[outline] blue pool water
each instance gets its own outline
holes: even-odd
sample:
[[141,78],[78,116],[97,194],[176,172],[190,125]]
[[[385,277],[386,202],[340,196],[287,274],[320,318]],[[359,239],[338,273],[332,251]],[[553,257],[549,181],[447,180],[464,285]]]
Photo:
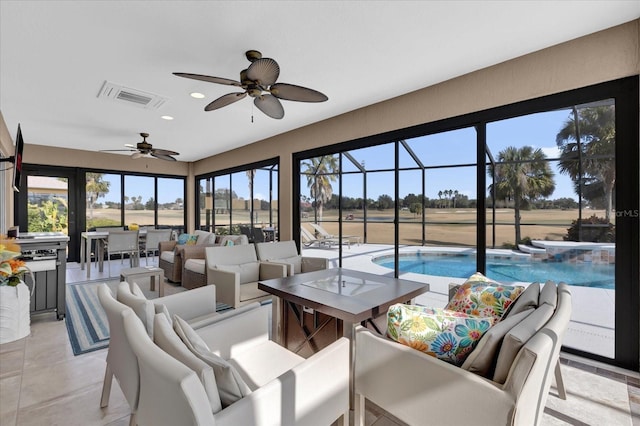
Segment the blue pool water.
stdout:
[[[557,282],[565,282],[571,285],[610,289],[614,289],[615,277],[615,265],[592,264],[588,263],[577,264],[557,262],[535,262],[487,258],[486,276],[497,281],[543,282],[550,280]],[[419,254],[408,256],[401,256],[399,268],[403,272],[409,272],[430,275],[463,278],[467,278],[476,272],[476,257],[466,256]],[[392,269],[394,268],[394,261],[392,257],[383,257],[373,261],[377,264]]]

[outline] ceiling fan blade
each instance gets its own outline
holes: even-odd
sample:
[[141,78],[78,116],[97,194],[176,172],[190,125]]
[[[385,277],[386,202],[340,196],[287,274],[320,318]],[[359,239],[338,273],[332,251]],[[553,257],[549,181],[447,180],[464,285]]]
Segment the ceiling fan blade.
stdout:
[[135,149],[117,149],[113,150],[99,150],[99,152],[129,152],[138,151]]
[[275,119],[280,119],[284,117],[284,110],[282,105],[279,100],[275,97],[269,94],[265,94],[255,98],[254,102],[255,106],[268,116]]
[[270,58],[263,58],[255,61],[247,68],[247,78],[254,81],[263,86],[268,86],[274,84],[279,76],[280,68],[276,61]]
[[179,155],[179,153],[174,151],[162,149],[152,149],[151,152],[152,154],[163,155],[168,155],[166,156],[175,155]]
[[210,111],[224,107],[240,100],[247,96],[246,92],[241,93],[231,93],[224,95],[208,104],[205,108],[205,111]]
[[175,158],[170,155],[166,155],[161,153],[158,153],[157,150],[155,152],[151,152],[150,155],[156,158],[157,158],[169,161],[177,161]]
[[124,146],[129,148],[136,149],[137,149],[136,145],[130,144],[124,144]]
[[236,86],[240,87],[241,83],[237,81],[225,78],[197,74],[183,73],[172,73],[175,75],[181,77],[193,79],[208,82],[220,84]]
[[304,102],[323,102],[328,100],[328,97],[322,93],[315,90],[304,87],[291,84],[282,83],[272,84],[269,90],[272,95],[278,98],[286,100]]

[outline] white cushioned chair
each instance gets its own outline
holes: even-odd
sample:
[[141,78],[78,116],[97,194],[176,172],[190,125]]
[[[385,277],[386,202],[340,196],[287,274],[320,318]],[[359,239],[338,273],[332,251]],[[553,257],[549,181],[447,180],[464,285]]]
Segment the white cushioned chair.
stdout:
[[[184,260],[184,266],[182,276],[182,286],[188,289],[191,289],[207,285],[206,265],[204,247],[203,247],[201,252],[196,253],[190,252],[185,255]],[[225,235],[219,237],[219,241],[214,245],[219,246],[250,244],[247,235]]]
[[102,283],[98,287],[97,291],[100,302],[107,316],[110,336],[108,351],[106,359],[106,366],[100,406],[104,409],[109,403],[112,382],[114,375],[123,393],[131,409],[130,426],[135,426],[139,392],[139,371],[137,359],[130,347],[125,333],[122,313],[126,311],[132,311],[129,307],[117,301],[106,284]]
[[263,280],[286,277],[288,267],[284,264],[258,261],[254,244],[243,245],[206,247],[205,251],[207,272],[207,283],[216,285],[216,299],[235,308],[249,303],[263,301],[271,298],[270,294],[258,289],[258,281]]
[[[167,322],[163,315],[157,315],[153,344],[140,320],[130,310],[124,317],[125,331],[140,366],[140,394],[137,417],[138,425],[316,425],[329,425],[336,421],[343,423],[348,413],[349,342],[343,338],[306,360],[268,340],[268,306],[246,312],[227,321],[221,321],[195,331],[181,324],[199,347],[203,353],[193,352],[187,343],[170,335]],[[225,388],[221,382],[232,376],[212,375],[210,367],[215,356],[221,358],[236,374],[235,379],[243,381],[248,388],[236,402],[224,404],[217,400],[224,392],[213,388],[213,379],[218,389]],[[181,322],[177,317],[173,328]]]
[[[494,345],[482,344],[489,334],[485,334],[461,368],[360,327],[356,331],[355,389],[356,393],[356,424],[362,424],[364,417],[364,402],[366,398],[408,424],[426,424],[449,425],[464,423],[500,425],[539,425],[557,363],[562,342],[571,314],[571,296],[567,284],[561,283],[557,286],[551,281],[540,292],[538,305],[534,310],[525,309],[515,314],[522,318],[513,324],[493,351],[493,363],[497,363],[494,375],[486,378],[466,368],[480,359],[469,361],[476,351]],[[464,407],[464,413],[469,416],[465,421],[461,419],[460,407]],[[502,374],[505,382],[496,381]]]
[[259,260],[277,263],[283,263],[287,264],[287,270],[288,276],[308,272],[326,269],[328,268],[328,259],[319,257],[315,257],[301,256],[298,252],[297,247],[294,241],[284,241],[256,243],[256,252]]
[[132,308],[144,323],[149,335],[153,336],[153,317],[158,313],[164,313],[171,322],[174,315],[178,315],[192,327],[196,329],[239,314],[245,311],[259,307],[259,303],[248,304],[238,309],[224,311],[220,314],[216,310],[216,291],[215,286],[211,285],[158,298],[147,300],[136,283],[121,282],[118,286],[117,297],[118,301]]

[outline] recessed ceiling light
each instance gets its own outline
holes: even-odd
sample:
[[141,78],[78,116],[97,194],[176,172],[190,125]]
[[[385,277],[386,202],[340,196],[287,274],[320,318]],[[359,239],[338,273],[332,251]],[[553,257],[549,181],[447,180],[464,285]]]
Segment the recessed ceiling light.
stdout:
[[174,117],[166,115],[160,117],[163,119],[166,120],[173,120],[174,118]]
[[195,92],[191,93],[190,92],[190,96],[197,99],[201,99],[205,97],[205,95],[201,93]]

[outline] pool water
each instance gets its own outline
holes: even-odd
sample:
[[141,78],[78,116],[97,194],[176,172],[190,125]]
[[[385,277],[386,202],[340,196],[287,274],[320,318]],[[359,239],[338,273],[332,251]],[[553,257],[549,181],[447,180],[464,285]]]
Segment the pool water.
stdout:
[[[556,282],[565,282],[570,285],[609,289],[615,289],[615,265],[611,265],[584,263],[579,264],[556,262],[533,262],[503,259],[487,258],[486,276],[496,281],[507,282],[517,281],[522,282],[539,282],[543,283],[550,279]],[[417,254],[409,256],[401,256],[399,268],[401,272],[410,272],[429,275],[463,278],[467,278],[476,272],[476,258],[469,256],[450,256]],[[394,268],[394,258],[385,256],[373,261],[377,264],[392,269]]]

